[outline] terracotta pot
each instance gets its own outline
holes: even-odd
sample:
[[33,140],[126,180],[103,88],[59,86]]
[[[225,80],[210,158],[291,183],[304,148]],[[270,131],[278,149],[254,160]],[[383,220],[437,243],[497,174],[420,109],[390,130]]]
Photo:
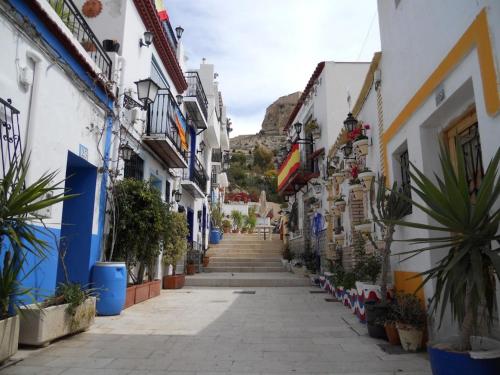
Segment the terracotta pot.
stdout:
[[384,325],[385,330],[388,340],[391,345],[399,345],[401,344],[398,331],[395,323],[391,322],[386,322]]
[[159,296],[161,292],[161,280],[157,279],[159,280],[153,280],[153,281],[149,283],[149,298],[151,298]]
[[421,344],[423,335],[423,331],[414,327],[407,325],[397,324],[397,328],[402,346],[405,351],[411,352],[415,352],[421,348]]
[[185,275],[183,274],[179,274],[181,275],[177,275],[165,276],[163,278],[163,288],[166,289],[180,289],[184,286],[185,282]]
[[142,284],[136,285],[135,305],[136,304],[142,302],[148,299],[149,299],[149,282],[147,282]]
[[86,17],[91,18],[98,16],[101,13],[102,9],[102,4],[100,0],[88,0],[83,4],[82,8],[82,12]]
[[193,264],[187,264],[186,270],[186,274],[189,275],[194,275],[195,273],[195,265]]
[[82,39],[81,44],[86,51],[89,52],[95,52],[97,48],[93,42],[89,40],[83,40]]
[[126,295],[125,304],[124,308],[127,308],[135,304],[136,290],[136,286],[134,285],[132,285],[126,288]]
[[238,229],[234,229],[233,228],[232,233],[239,233],[239,230]]
[[228,227],[229,228],[223,228],[224,233],[230,233],[231,231],[232,230]]
[[209,264],[209,258],[208,256],[204,256],[203,259],[203,267],[207,267]]

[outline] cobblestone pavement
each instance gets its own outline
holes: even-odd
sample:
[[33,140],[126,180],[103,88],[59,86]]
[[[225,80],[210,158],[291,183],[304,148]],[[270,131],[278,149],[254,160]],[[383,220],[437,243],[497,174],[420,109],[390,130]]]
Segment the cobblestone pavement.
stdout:
[[103,375],[216,374],[358,374],[388,375],[397,374],[426,375],[431,373],[429,363],[423,354],[388,355],[378,347],[380,341],[369,338],[365,329],[348,310],[338,303],[325,301],[326,294],[310,294],[310,287],[266,288],[253,288],[256,294],[238,294],[234,288],[186,288],[174,291],[162,291],[161,296],[130,308],[117,317],[99,317],[89,331],[54,343],[46,348],[32,351],[22,350],[16,358],[26,357],[15,365],[3,370],[0,374],[72,375],[81,374]]

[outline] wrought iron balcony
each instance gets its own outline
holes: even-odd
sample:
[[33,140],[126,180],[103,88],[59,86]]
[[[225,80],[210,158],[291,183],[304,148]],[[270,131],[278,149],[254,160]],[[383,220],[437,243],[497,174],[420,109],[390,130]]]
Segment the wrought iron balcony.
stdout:
[[213,149],[212,152],[212,162],[215,163],[222,163],[223,155],[221,149]]
[[[183,179],[181,183],[185,189],[186,189],[195,197],[201,198],[205,196],[207,192],[208,177],[205,170],[203,166],[196,156],[194,157],[191,162],[190,168],[183,170]],[[192,186],[196,184],[196,187]]]
[[5,177],[11,163],[15,162],[22,156],[22,146],[20,134],[19,117],[20,112],[12,106],[10,99],[6,100],[0,99],[0,146],[2,166],[2,176]]
[[155,102],[149,106],[146,128],[146,133],[143,138],[144,142],[150,146],[166,164],[168,167],[177,168],[187,168],[187,154],[189,141],[186,126],[186,121],[169,89],[160,89],[156,98]]
[[100,42],[93,32],[72,0],[47,0],[52,7],[73,35],[79,42],[102,72],[108,79],[111,79],[111,70],[112,63],[111,59],[104,50]]
[[188,88],[185,95],[185,102],[187,106],[188,110],[196,123],[198,129],[206,129],[207,125],[206,125],[208,114],[208,101],[205,94],[201,81],[197,71],[186,72],[186,79],[188,84]]

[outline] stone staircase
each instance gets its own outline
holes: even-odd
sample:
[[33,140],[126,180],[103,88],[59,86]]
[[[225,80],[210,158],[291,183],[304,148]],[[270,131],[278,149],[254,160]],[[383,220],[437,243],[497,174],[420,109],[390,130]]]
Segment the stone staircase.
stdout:
[[211,245],[206,254],[210,259],[208,267],[204,267],[204,272],[193,276],[186,277],[186,286],[223,287],[279,287],[306,286],[310,285],[309,279],[287,272],[283,267],[281,261],[282,242],[274,234],[272,240],[264,240],[256,234],[225,234],[223,239],[218,245]]
[[256,234],[239,235],[235,234],[225,234],[224,239],[217,245],[212,245],[207,253],[210,258],[209,266],[205,268],[205,272],[284,272],[281,261],[281,257],[282,243],[279,239],[267,240],[260,239]]

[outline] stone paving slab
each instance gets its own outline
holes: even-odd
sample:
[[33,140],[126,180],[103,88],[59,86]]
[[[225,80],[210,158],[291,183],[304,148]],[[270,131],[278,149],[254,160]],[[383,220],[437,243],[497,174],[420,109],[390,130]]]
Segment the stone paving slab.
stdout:
[[[324,295],[308,293],[312,287],[268,288],[254,288],[256,294],[234,294],[235,288],[186,288],[180,290],[162,291],[161,296],[130,308],[117,317],[98,317],[94,326],[87,332],[57,341],[46,348],[35,350],[22,350],[14,357],[22,360],[2,371],[0,375],[20,374],[91,375],[150,375],[269,374],[310,374],[391,375],[395,374],[416,375],[431,375],[429,363],[424,354],[388,355],[377,346],[381,341],[367,336],[365,327],[356,321],[348,310],[339,304],[324,302]],[[354,331],[351,325],[358,325]]]

